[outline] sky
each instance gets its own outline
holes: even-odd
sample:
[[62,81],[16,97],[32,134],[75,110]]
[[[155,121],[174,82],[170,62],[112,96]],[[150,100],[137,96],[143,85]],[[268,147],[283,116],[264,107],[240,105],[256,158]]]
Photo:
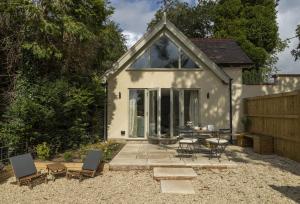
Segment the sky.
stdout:
[[[111,5],[116,9],[112,17],[112,20],[119,24],[120,28],[122,29],[127,41],[127,46],[130,47],[146,32],[147,24],[149,23],[160,6],[158,2],[162,0],[111,0]],[[285,39],[290,38],[295,36],[295,30],[298,24],[300,24],[300,0],[281,0],[277,9],[278,13],[277,16],[277,20],[279,27],[279,34],[281,39]],[[295,38],[289,41],[288,47],[282,52],[278,54],[279,59],[276,66],[279,70],[279,73],[296,73],[300,74],[300,60],[295,62],[293,57],[291,54],[291,50],[297,46],[298,40],[299,39]],[[181,0],[187,2],[193,4],[198,0]]]

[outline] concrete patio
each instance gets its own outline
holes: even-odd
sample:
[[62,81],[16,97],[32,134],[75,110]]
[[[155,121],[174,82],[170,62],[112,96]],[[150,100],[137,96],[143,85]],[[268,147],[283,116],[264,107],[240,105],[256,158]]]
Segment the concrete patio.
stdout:
[[[194,158],[189,157],[179,158],[176,151],[178,144],[168,145],[167,148],[157,145],[150,144],[147,142],[128,142],[109,164],[110,170],[148,170],[154,167],[182,167],[205,168],[233,168],[237,167],[237,164],[229,159],[226,153],[222,155],[220,161],[216,158],[209,159],[208,149],[204,149],[199,153],[195,154]],[[226,151],[229,152],[232,147],[228,146]]]

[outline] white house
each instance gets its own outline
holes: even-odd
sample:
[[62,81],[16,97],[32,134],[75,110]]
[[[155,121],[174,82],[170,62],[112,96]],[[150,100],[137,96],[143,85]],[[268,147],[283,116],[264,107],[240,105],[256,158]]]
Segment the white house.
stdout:
[[170,22],[165,18],[149,31],[114,64],[113,68],[107,71],[103,78],[107,85],[107,139],[146,139],[150,137],[174,137],[178,135],[177,127],[184,126],[187,122],[191,122],[196,126],[205,126],[211,124],[218,128],[229,128],[234,132],[243,130],[241,119],[243,116],[243,98],[260,95],[289,91],[300,88],[300,75],[278,75],[274,84],[256,85],[243,85],[242,80],[242,73],[244,68],[249,68],[253,64],[251,60],[242,50],[235,41],[228,39],[189,39]]

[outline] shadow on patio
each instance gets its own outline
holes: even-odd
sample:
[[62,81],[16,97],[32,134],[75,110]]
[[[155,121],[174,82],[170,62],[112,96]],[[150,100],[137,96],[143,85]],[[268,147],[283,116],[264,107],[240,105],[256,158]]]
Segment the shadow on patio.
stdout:
[[[235,162],[231,161],[227,155],[228,154],[223,154],[220,161],[216,158],[209,159],[209,150],[201,147],[201,151],[197,151],[193,157],[179,157],[177,151],[178,144],[163,146],[148,144],[148,142],[140,142],[138,143],[127,143],[124,147],[119,153],[110,163],[110,170],[122,170],[145,169],[151,169],[154,167],[184,167],[207,168],[233,168],[237,166]],[[229,146],[227,151],[231,151],[232,146]]]

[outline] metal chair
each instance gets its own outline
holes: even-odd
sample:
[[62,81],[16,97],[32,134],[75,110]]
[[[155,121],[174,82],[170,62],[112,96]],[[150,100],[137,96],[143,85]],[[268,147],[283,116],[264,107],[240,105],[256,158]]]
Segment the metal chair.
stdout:
[[195,136],[195,131],[190,127],[180,127],[178,130],[180,137],[178,149],[177,148],[178,155],[181,159],[181,157],[186,155],[187,156],[191,155],[193,159],[195,156],[195,147],[198,143],[198,139]]
[[205,140],[209,143],[210,153],[209,159],[210,159],[214,156],[216,156],[220,162],[221,155],[225,152],[225,150],[229,143],[229,141],[226,137],[225,139],[226,136],[230,136],[231,132],[230,129],[220,129],[217,135],[217,137],[209,138]]

